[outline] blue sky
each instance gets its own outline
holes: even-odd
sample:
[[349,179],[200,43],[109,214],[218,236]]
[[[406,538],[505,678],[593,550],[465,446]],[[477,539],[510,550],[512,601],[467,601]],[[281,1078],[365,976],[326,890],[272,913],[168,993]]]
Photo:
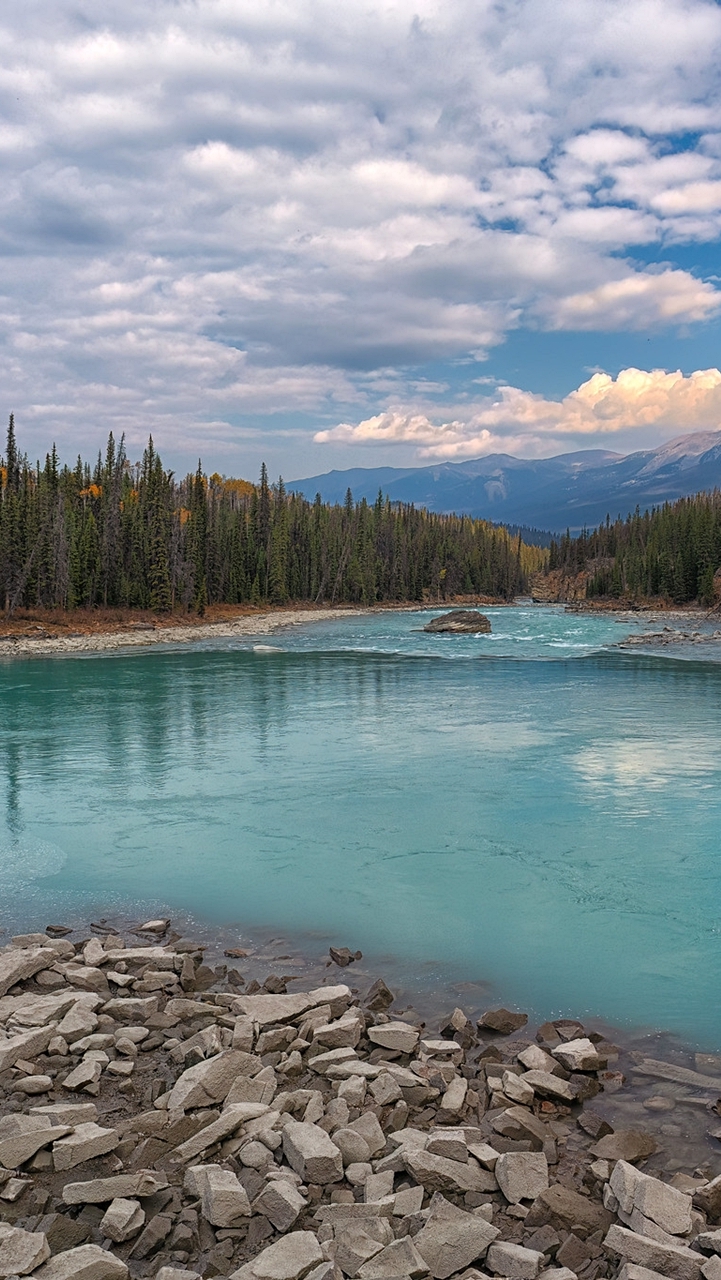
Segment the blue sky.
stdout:
[[558,7],[541,0],[397,0],[375,3],[287,0],[28,1],[0,18],[0,372],[6,411],[15,410],[22,442],[34,456],[56,439],[63,457],[101,448],[109,429],[125,434],[134,457],[151,431],[166,462],[183,471],[201,455],[209,469],[253,476],[264,459],[290,479],[342,466],[424,463],[500,451],[536,457],[578,448],[645,449],[679,434],[721,427],[721,110],[721,7],[705,0],[578,0]]

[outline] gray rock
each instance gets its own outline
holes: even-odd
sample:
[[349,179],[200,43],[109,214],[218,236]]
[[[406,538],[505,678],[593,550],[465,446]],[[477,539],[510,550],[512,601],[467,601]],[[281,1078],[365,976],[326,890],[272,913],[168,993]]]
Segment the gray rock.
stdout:
[[[37,947],[17,948],[0,953],[0,997],[18,983],[31,977],[41,970],[49,967],[57,961],[58,956],[56,950],[51,947],[35,946]],[[4,1069],[4,1064],[0,1068]]]
[[593,1042],[585,1037],[566,1042],[555,1047],[552,1051],[553,1056],[569,1071],[596,1071],[604,1067],[604,1062],[599,1055]]
[[102,1073],[101,1062],[85,1059],[75,1069],[70,1072],[63,1082],[62,1087],[70,1091],[93,1090],[99,1083]]
[[424,632],[434,633],[468,634],[486,634],[491,632],[491,624],[488,618],[480,612],[472,610],[453,610],[448,613],[433,619],[423,627]]
[[361,1267],[381,1252],[390,1241],[390,1232],[381,1233],[373,1229],[378,1223],[351,1223],[336,1231],[335,1239],[336,1243],[335,1260],[345,1275],[356,1277]]
[[6,1169],[13,1169],[17,1168],[33,1157],[36,1153],[56,1140],[65,1136],[71,1131],[71,1127],[66,1125],[53,1125],[48,1117],[17,1115],[4,1116],[0,1121],[0,1164]]
[[170,1092],[168,1107],[169,1111],[185,1110],[201,1107],[208,1107],[225,1099],[237,1075],[241,1074],[245,1056],[239,1051],[230,1049],[222,1052],[207,1060],[202,1061],[184,1071]]
[[335,1131],[333,1135],[333,1142],[341,1152],[344,1166],[356,1163],[365,1163],[369,1161],[371,1154],[370,1149],[366,1141],[355,1129],[343,1128]]
[[509,1034],[520,1029],[528,1023],[528,1015],[520,1013],[515,1013],[504,1008],[489,1010],[483,1014],[478,1023],[479,1028],[487,1029],[505,1035]]
[[411,1147],[402,1148],[405,1167],[418,1183],[427,1190],[453,1194],[471,1192],[485,1192],[498,1188],[494,1174],[480,1168],[475,1161],[470,1161],[466,1164]]
[[117,1130],[103,1128],[94,1123],[90,1122],[78,1125],[72,1133],[53,1144],[53,1163],[56,1171],[65,1171],[89,1159],[113,1151],[120,1139]]
[[419,1031],[408,1024],[401,1021],[392,1021],[387,1023],[382,1023],[368,1028],[367,1036],[373,1043],[390,1050],[409,1054],[413,1052],[419,1041]]
[[145,1223],[145,1213],[137,1200],[118,1197],[111,1202],[100,1223],[100,1229],[104,1236],[117,1243],[121,1243],[130,1239],[142,1229]]
[[251,1208],[247,1193],[237,1177],[231,1170],[224,1169],[217,1165],[199,1166],[188,1172],[193,1174],[196,1191],[200,1196],[202,1216],[215,1227],[230,1228],[239,1224],[243,1219],[251,1216]]
[[398,1280],[398,1277],[420,1277],[428,1274],[428,1267],[415,1246],[415,1242],[407,1237],[393,1241],[357,1270],[360,1280]]
[[320,1245],[312,1232],[302,1231],[288,1234],[279,1241],[265,1249],[252,1261],[231,1274],[231,1280],[299,1280],[313,1268],[323,1263],[324,1259]]
[[542,1096],[558,1099],[567,1103],[572,1103],[576,1097],[570,1083],[548,1072],[536,1070],[530,1070],[524,1074],[523,1079],[534,1091]]
[[613,1160],[623,1160],[632,1164],[654,1153],[657,1149],[656,1141],[651,1135],[641,1131],[633,1130],[618,1130],[604,1136],[591,1149],[592,1154],[598,1158]]
[[0,1223],[0,1277],[25,1275],[39,1267],[50,1257],[50,1250],[45,1234],[38,1232],[29,1232]]
[[253,1204],[253,1211],[264,1214],[278,1232],[287,1232],[297,1219],[302,1210],[307,1206],[307,1202],[288,1179],[277,1178],[269,1182]]
[[87,1244],[56,1255],[34,1274],[34,1280],[126,1280],[128,1273],[127,1265],[112,1254],[93,1244]]
[[[619,1203],[621,1212],[632,1215],[635,1210],[646,1219],[650,1219],[670,1235],[686,1235],[691,1231],[692,1223],[691,1217],[692,1201],[691,1197],[651,1176],[640,1172],[625,1160],[618,1160],[610,1177],[610,1186]],[[649,1231],[641,1234],[654,1234]]]
[[181,1269],[169,1266],[164,1266],[156,1273],[155,1280],[201,1280],[201,1276],[199,1272]]
[[533,1200],[549,1187],[547,1158],[543,1152],[519,1152],[513,1151],[499,1155],[494,1168],[495,1177],[504,1196],[511,1203],[518,1203],[525,1198]]
[[168,1179],[164,1173],[145,1170],[140,1170],[134,1173],[116,1175],[82,1182],[68,1183],[63,1187],[62,1198],[66,1204],[103,1204],[118,1199],[132,1199],[136,1197],[149,1197],[168,1186]]
[[538,1276],[544,1261],[544,1254],[511,1242],[502,1242],[489,1247],[486,1263],[487,1267],[493,1274],[509,1278],[509,1280],[534,1280]]
[[617,1280],[667,1280],[660,1273],[646,1267],[631,1263],[625,1263],[618,1273]]
[[425,1262],[434,1280],[443,1280],[485,1256],[486,1251],[500,1233],[497,1229],[482,1219],[463,1212],[460,1218],[447,1218],[432,1214],[426,1224],[414,1238],[415,1247]]
[[556,1183],[540,1194],[533,1203],[525,1221],[527,1227],[540,1226],[550,1222],[553,1226],[568,1228],[578,1224],[590,1231],[605,1230],[612,1224],[612,1214],[588,1198],[561,1184]]
[[12,1035],[7,1039],[0,1040],[0,1072],[8,1069],[21,1059],[31,1059],[46,1050],[55,1032],[53,1025]]
[[384,1151],[386,1144],[386,1137],[375,1114],[371,1111],[365,1111],[347,1127],[360,1134],[369,1148],[372,1157]]
[[234,1133],[243,1125],[268,1113],[269,1109],[267,1105],[258,1103],[235,1103],[225,1109],[220,1117],[180,1144],[173,1150],[170,1157],[173,1163],[185,1163],[195,1158],[210,1147]]
[[605,1247],[628,1261],[661,1273],[673,1280],[700,1280],[703,1256],[685,1247],[668,1245],[638,1234],[624,1227],[613,1223],[604,1240]]
[[283,1149],[286,1157],[292,1168],[298,1173],[305,1183],[321,1185],[337,1181],[343,1177],[343,1162],[341,1153],[324,1130],[315,1125],[291,1121],[283,1129]]

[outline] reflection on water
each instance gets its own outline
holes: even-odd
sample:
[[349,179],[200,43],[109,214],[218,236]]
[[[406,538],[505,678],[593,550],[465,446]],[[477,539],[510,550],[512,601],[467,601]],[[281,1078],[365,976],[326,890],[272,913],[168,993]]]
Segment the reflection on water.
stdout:
[[211,921],[318,932],[370,955],[393,953],[411,985],[429,983],[441,973],[456,980],[495,983],[498,993],[543,1015],[573,1012],[672,1028],[715,1047],[721,1043],[716,1004],[719,976],[718,790],[721,779],[721,667],[600,651],[619,635],[616,622],[521,609],[503,611],[495,632],[498,656],[489,658],[484,637],[429,643],[411,614],[319,625],[286,634],[282,650],[254,652],[251,643],[118,656],[14,662],[0,666],[0,777],[6,804],[0,822],[0,876],[7,926],[41,926],[62,913],[164,905]]

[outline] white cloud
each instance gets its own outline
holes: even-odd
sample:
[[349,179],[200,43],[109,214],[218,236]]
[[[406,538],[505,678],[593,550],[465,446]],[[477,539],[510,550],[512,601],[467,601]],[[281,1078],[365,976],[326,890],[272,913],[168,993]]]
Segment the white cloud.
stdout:
[[527,454],[552,452],[566,438],[606,443],[604,438],[623,432],[687,432],[721,428],[721,371],[715,368],[684,376],[681,372],[643,371],[630,367],[614,378],[600,371],[559,402],[510,387],[502,387],[497,397],[482,400],[446,422],[433,422],[426,412],[397,406],[354,425],[344,424],[315,434],[317,444],[339,443],[356,445],[401,444],[417,446],[419,458],[446,458],[481,456],[494,451],[521,450]]
[[[516,326],[605,330],[703,323],[719,310],[718,284],[672,265],[653,273],[629,258],[637,245],[673,246],[721,237],[721,145],[715,133],[721,104],[721,10],[709,0],[585,0],[555,8],[540,0],[499,7],[488,0],[403,0],[289,3],[173,0],[85,0],[81,11],[66,1],[37,0],[32,6],[10,6],[0,21],[0,251],[3,255],[0,370],[6,405],[35,427],[30,446],[123,424],[139,437],[153,424],[170,440],[222,429],[230,440],[240,414],[332,413],[339,404],[385,422],[388,382],[403,385],[405,367],[487,355]],[[476,437],[490,448],[498,428],[482,421]],[[679,129],[703,131],[698,143],[676,136]]]

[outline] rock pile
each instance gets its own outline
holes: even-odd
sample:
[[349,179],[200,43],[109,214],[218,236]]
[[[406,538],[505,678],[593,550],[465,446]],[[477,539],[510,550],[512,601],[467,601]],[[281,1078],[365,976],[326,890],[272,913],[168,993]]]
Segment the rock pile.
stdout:
[[[638,1167],[656,1148],[647,1132],[616,1130],[586,1105],[614,1077],[615,1047],[572,1021],[555,1021],[524,1037],[525,1015],[489,1010],[476,1026],[457,1008],[438,1035],[389,1013],[394,997],[380,979],[360,998],[345,984],[288,993],[277,978],[260,986],[209,968],[192,940],[136,945],[111,935],[75,944],[55,934],[18,937],[0,953],[0,1277],[36,1276],[39,1280],[120,1280],[127,1276],[175,1280],[228,1275],[241,1280],[479,1280],[592,1280],[619,1275],[620,1280],[721,1280],[721,1181],[678,1174],[665,1183]],[[144,927],[162,937],[168,922],[155,920]]]

